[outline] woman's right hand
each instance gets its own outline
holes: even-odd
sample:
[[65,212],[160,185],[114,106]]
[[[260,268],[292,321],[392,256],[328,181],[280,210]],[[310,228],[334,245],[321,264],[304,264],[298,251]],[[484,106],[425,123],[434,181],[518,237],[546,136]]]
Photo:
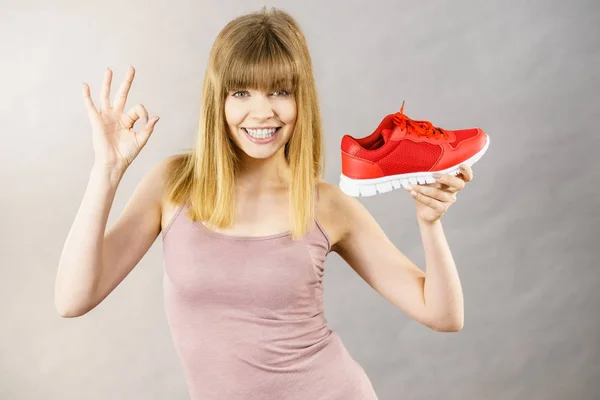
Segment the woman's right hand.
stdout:
[[[101,108],[97,110],[90,96],[90,87],[84,83],[83,88],[84,101],[93,131],[93,142],[95,157],[95,165],[125,170],[133,161],[147,142],[159,117],[148,118],[148,113],[144,106],[139,104],[131,108],[127,113],[123,112],[127,98],[135,73],[133,66],[129,66],[127,75],[116,96],[114,104],[110,105],[110,95],[112,72],[109,68],[106,69],[104,82],[101,94]],[[136,132],[132,129],[136,121],[140,118],[144,119],[145,126],[140,132]]]

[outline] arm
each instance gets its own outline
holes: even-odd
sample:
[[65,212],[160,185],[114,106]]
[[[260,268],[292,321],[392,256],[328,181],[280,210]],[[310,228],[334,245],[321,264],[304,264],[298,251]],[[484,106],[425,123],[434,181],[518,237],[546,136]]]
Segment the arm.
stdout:
[[461,330],[463,323],[463,301],[461,287],[453,260],[440,223],[428,224],[420,223],[421,236],[426,256],[426,274],[401,252],[396,247],[388,238],[372,216],[357,199],[346,195],[335,187],[333,196],[335,200],[333,209],[339,213],[337,219],[342,226],[343,235],[333,248],[371,287],[406,314],[420,323],[437,331],[447,332]]
[[445,321],[444,325],[447,331],[460,331],[464,324],[464,300],[459,275],[443,230],[442,224],[439,220],[430,224],[419,221],[420,233],[425,255],[426,272],[424,284],[424,302],[434,320]]
[[102,301],[129,273],[137,264],[153,243],[160,232],[161,220],[161,199],[164,170],[168,163],[162,162],[156,167],[141,181],[115,225],[105,232],[107,221],[117,188],[124,172],[94,166],[90,175],[90,180],[81,205],[65,242],[59,263],[55,284],[55,308],[61,317],[76,317],[87,313]]
[[116,191],[124,173],[124,171],[94,165],[90,174],[90,178],[83,199],[62,250],[55,282],[55,294],[54,301],[57,312],[63,317],[71,317],[83,314],[99,279],[102,261],[103,239],[109,213]]

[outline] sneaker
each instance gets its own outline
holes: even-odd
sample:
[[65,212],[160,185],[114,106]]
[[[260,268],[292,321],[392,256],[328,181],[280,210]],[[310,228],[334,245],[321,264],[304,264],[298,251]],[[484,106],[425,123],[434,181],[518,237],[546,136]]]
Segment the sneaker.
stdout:
[[485,154],[489,145],[489,137],[480,127],[460,130],[448,130],[433,126],[431,122],[412,120],[403,113],[404,101],[400,111],[386,116],[372,134],[363,138],[356,138],[345,134],[341,141],[342,163],[342,171],[339,184],[340,189],[348,195],[356,197],[363,196],[370,196],[391,191],[409,185],[435,183],[434,172],[453,175],[457,175],[461,164],[472,166]]

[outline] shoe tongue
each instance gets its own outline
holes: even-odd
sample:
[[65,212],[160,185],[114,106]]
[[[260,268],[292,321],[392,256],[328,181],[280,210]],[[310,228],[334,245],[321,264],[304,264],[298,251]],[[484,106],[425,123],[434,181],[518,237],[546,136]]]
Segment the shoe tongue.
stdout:
[[400,126],[395,126],[393,130],[391,129],[382,129],[381,134],[383,138],[385,143],[387,143],[395,132],[395,131],[399,131],[398,133],[398,137],[400,138],[404,137],[405,134]]
[[389,140],[393,132],[391,129],[383,129],[381,133],[385,143],[387,143]]

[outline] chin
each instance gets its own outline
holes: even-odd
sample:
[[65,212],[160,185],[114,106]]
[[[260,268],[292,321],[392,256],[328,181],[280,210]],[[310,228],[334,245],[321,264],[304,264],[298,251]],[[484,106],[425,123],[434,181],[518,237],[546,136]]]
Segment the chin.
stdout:
[[256,159],[267,159],[275,156],[281,151],[283,151],[283,146],[275,148],[275,147],[268,149],[259,149],[253,148],[252,144],[242,146],[239,150],[249,157]]

